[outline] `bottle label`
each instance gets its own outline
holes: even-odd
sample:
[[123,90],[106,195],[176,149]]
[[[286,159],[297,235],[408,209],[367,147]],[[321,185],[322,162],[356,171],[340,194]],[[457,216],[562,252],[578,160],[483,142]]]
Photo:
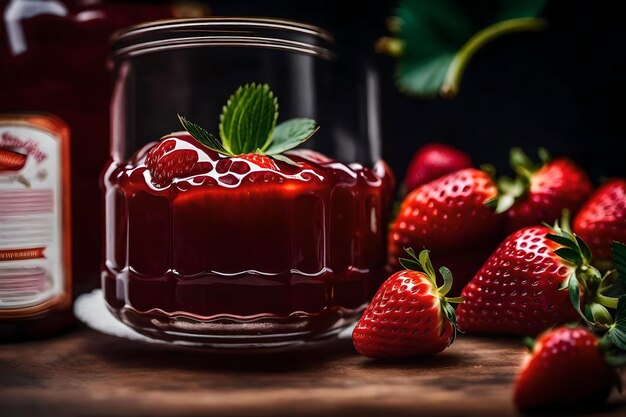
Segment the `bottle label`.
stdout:
[[69,282],[69,227],[67,139],[67,129],[62,122],[44,116],[20,117],[4,117],[0,118],[0,318],[30,315],[67,305],[71,298]]

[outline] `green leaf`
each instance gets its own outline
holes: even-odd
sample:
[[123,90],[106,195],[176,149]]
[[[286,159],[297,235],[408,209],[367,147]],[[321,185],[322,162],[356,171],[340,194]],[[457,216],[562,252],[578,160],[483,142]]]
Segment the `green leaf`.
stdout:
[[436,285],[436,276],[434,268],[430,259],[428,250],[425,249],[420,252],[419,257],[419,261],[423,269],[432,280],[435,287]]
[[562,281],[558,288],[559,291],[569,289],[569,284],[571,279],[575,279],[575,275],[573,274],[569,276]]
[[626,351],[626,294],[625,296],[620,297],[616,311],[615,323],[610,327],[608,331],[608,335],[612,343],[620,349]]
[[413,259],[419,262],[419,260],[414,250],[410,247],[404,247],[405,252]]
[[405,258],[398,258],[399,262],[402,266],[404,268],[408,270],[421,271],[423,270],[421,266],[418,262],[411,259]]
[[525,338],[524,336],[523,342],[524,346],[528,349],[529,352],[533,352],[534,350],[535,345],[535,341],[532,337],[526,336]]
[[446,267],[443,266],[439,268],[439,272],[443,278],[444,282],[442,286],[438,288],[438,292],[440,296],[444,296],[449,292],[452,287],[453,283],[453,277],[451,271]]
[[190,134],[200,143],[206,147],[222,154],[233,155],[224,148],[220,140],[213,135],[208,132],[201,127],[189,121],[185,117],[178,115],[179,120],[183,128]]
[[225,148],[235,155],[252,153],[259,149],[263,151],[269,146],[271,138],[278,116],[278,105],[277,100],[267,84],[257,84],[253,83],[242,86],[230,97],[221,114],[219,129],[222,142]]
[[507,194],[502,194],[496,198],[491,200],[486,203],[489,207],[495,208],[496,215],[503,213],[509,209],[514,205],[516,199],[513,195]]
[[546,165],[552,160],[551,156],[549,152],[546,148],[540,147],[538,149],[538,155],[543,164]]
[[586,262],[590,262],[592,258],[592,254],[590,249],[588,246],[579,236],[575,235],[576,241],[580,251],[583,257]]
[[452,305],[447,302],[442,302],[442,306],[446,317],[455,327],[457,323],[456,313]]
[[626,284],[626,244],[618,242],[613,242],[611,245],[611,249],[616,269],[618,274],[618,278],[622,283]]
[[277,125],[273,132],[270,145],[265,152],[268,155],[279,154],[290,149],[294,148],[309,139],[318,129],[316,122],[314,120],[305,118],[297,118],[288,120]]
[[509,161],[510,165],[515,172],[519,175],[523,175],[528,176],[538,168],[534,161],[519,147],[515,147],[510,150]]
[[397,81],[400,89],[409,93],[424,96],[434,96],[439,93],[445,96],[453,96],[458,92],[460,81],[469,61],[480,48],[501,35],[517,31],[539,30],[544,27],[544,21],[536,18],[544,8],[545,0],[504,0],[497,2],[467,2],[463,0],[441,0],[434,2],[427,0],[402,0],[397,10],[394,28],[396,38],[386,38],[387,42],[381,43],[379,49],[399,57],[397,64]]
[[452,324],[453,330],[453,336],[450,343],[453,343],[456,339],[458,331],[458,324],[455,309],[446,301],[442,299],[440,305],[446,319]]
[[295,166],[299,166],[298,163],[293,160],[287,156],[282,154],[273,154],[275,155],[270,155],[270,157],[279,161]]
[[521,180],[519,178],[513,179],[506,177],[502,177],[497,180],[497,185],[499,192],[498,196],[494,199],[487,202],[486,204],[491,207],[494,207],[497,214],[503,213],[512,207],[518,198],[525,194],[528,186]]
[[582,258],[579,252],[576,250],[568,248],[559,248],[553,252],[563,259],[568,261],[576,265],[580,265],[582,262]]
[[567,237],[560,235],[552,234],[548,234],[547,233],[546,238],[560,244],[560,245],[573,249],[577,249],[577,244]]
[[568,291],[570,300],[572,305],[578,313],[583,320],[590,326],[595,325],[587,317],[582,311],[581,306],[580,289],[578,280],[573,273],[568,280]]
[[615,368],[620,368],[626,366],[626,354],[621,354],[623,355],[614,355],[605,357],[605,360],[608,365]]

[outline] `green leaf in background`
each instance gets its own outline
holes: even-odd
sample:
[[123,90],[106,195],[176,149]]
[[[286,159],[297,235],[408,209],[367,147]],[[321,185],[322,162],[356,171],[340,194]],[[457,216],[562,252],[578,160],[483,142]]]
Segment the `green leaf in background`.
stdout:
[[308,139],[316,132],[318,128],[314,120],[306,118],[293,118],[277,125],[273,132],[270,145],[265,152],[268,155],[278,154],[295,147],[304,142]]
[[612,242],[611,247],[612,254],[614,259],[615,267],[618,274],[618,278],[622,283],[626,283],[626,246],[624,243],[616,242]]
[[545,20],[537,18],[544,8],[545,0],[485,0],[475,1],[453,0],[401,0],[395,17],[390,20],[390,30],[395,33],[393,38],[382,38],[376,46],[379,51],[398,57],[397,68],[397,84],[402,91],[420,96],[431,97],[440,94],[445,97],[454,97],[458,92],[463,73],[473,55],[483,46],[494,39],[511,32],[542,30],[545,26]]
[[230,97],[221,114],[219,129],[221,139],[226,150],[235,155],[255,152],[259,149],[264,152],[269,145],[278,115],[278,102],[267,84],[259,84],[251,83],[238,88],[234,94]]

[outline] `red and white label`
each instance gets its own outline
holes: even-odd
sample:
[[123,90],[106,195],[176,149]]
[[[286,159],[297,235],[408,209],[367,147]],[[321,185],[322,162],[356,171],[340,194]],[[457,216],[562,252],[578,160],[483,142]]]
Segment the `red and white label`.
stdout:
[[65,291],[64,279],[65,275],[63,260],[63,214],[61,144],[59,140],[47,132],[27,125],[0,125],[0,310],[36,306],[60,295]]

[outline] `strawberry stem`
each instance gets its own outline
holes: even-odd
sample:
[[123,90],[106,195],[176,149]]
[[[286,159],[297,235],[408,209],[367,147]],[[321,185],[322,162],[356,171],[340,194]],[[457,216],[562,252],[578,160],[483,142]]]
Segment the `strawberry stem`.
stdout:
[[610,308],[615,309],[617,308],[619,299],[617,298],[606,296],[602,294],[597,294],[595,298],[596,301],[600,304],[604,306]]
[[440,91],[442,96],[449,98],[454,97],[458,93],[462,75],[470,60],[479,49],[492,40],[504,34],[513,32],[524,31],[535,31],[542,30],[546,25],[545,19],[531,18],[517,18],[502,21],[494,24],[483,29],[470,38],[462,47],[455,56],[447,71]]

